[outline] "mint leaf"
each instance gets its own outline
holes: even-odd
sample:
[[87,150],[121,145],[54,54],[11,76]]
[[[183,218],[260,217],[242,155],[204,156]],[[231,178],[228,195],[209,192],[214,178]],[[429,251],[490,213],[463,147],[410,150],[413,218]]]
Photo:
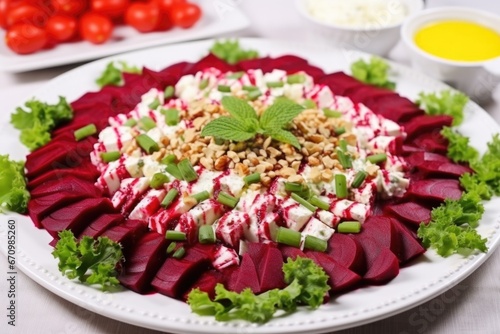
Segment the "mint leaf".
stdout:
[[300,144],[298,140],[291,132],[281,129],[277,128],[277,129],[270,130],[263,132],[267,135],[276,140],[281,142],[290,144],[295,147],[295,148],[300,149]]
[[241,122],[236,119],[226,116],[222,116],[212,121],[206,125],[203,129],[201,133],[202,136],[211,136],[227,140],[240,141],[244,141],[249,139],[255,136],[256,132],[251,129]]
[[290,122],[304,110],[304,107],[288,99],[284,98],[280,98],[275,101],[270,107],[266,109],[260,118],[260,124],[263,129],[281,129]]
[[229,114],[241,122],[245,122],[249,119],[253,119],[257,120],[257,115],[253,107],[246,101],[236,97],[232,96],[226,96],[222,98],[221,103],[222,105]]

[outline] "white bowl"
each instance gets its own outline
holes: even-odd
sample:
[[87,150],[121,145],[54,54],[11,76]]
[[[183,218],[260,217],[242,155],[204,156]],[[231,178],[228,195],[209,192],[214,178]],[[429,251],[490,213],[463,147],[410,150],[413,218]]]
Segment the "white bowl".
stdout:
[[313,27],[314,36],[317,41],[345,49],[354,49],[382,56],[387,55],[391,49],[395,46],[399,39],[399,32],[402,22],[394,24],[383,24],[385,20],[392,15],[394,6],[404,5],[407,13],[407,17],[412,15],[423,9],[424,5],[423,0],[387,0],[387,10],[386,15],[381,15],[378,26],[373,28],[365,28],[349,27],[325,22],[311,15],[306,7],[309,0],[295,0],[296,7],[301,15],[308,20]]
[[446,82],[469,95],[474,100],[480,103],[486,103],[491,99],[493,89],[497,86],[500,81],[500,57],[485,61],[468,62],[448,60],[429,54],[418,47],[415,43],[414,38],[415,34],[419,29],[428,24],[444,20],[464,20],[480,24],[490,28],[500,33],[500,16],[492,14],[488,12],[468,8],[458,7],[438,7],[440,8],[427,9],[413,15],[406,20],[401,29],[401,37],[409,53],[411,61],[413,67],[435,78]]

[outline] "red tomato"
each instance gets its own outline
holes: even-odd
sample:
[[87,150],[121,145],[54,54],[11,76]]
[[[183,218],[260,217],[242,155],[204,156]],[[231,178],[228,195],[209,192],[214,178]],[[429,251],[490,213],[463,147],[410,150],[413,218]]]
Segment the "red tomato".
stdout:
[[8,29],[5,39],[7,45],[10,49],[19,54],[29,54],[37,51],[43,48],[46,44],[48,39],[47,34],[44,30],[34,25],[30,24],[21,23],[13,26]]
[[112,18],[117,18],[121,16],[126,10],[129,4],[129,0],[91,0],[91,10],[96,13],[103,14]]
[[168,13],[173,6],[177,4],[186,3],[186,0],[152,0],[152,2],[157,4],[159,7],[160,11],[164,13]]
[[61,42],[67,41],[74,37],[77,30],[77,19],[73,17],[64,15],[56,14],[49,19],[46,26],[46,30],[50,38],[56,41]]
[[189,28],[195,24],[199,20],[201,16],[201,11],[200,7],[195,4],[187,3],[180,3],[182,4],[177,4],[172,7],[170,11],[170,17],[173,24],[180,27],[185,28]]
[[59,13],[68,15],[73,16],[78,16],[82,14],[86,10],[88,6],[88,1],[84,0],[52,0],[52,4],[56,12]]
[[100,44],[106,42],[111,36],[113,29],[113,24],[111,20],[107,17],[101,14],[93,13],[88,13],[81,17],[80,24],[80,33],[83,39],[95,44]]
[[159,17],[157,25],[154,30],[157,31],[165,31],[170,29],[174,26],[173,25],[168,15],[163,15],[165,14],[160,13],[160,17]]
[[41,27],[45,26],[48,18],[48,15],[44,13],[41,9],[34,6],[26,4],[18,6],[8,9],[7,13],[6,22],[6,26],[9,27],[14,25],[18,23],[23,23],[32,24],[36,26]]
[[158,7],[152,3],[132,3],[128,8],[125,15],[125,22],[136,29],[141,32],[150,32],[154,30],[158,25],[160,17],[160,12]]

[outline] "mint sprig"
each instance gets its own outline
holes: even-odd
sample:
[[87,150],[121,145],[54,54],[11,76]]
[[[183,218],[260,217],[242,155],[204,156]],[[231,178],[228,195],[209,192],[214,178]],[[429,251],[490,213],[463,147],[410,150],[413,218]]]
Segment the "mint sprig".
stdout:
[[300,144],[297,138],[289,131],[283,128],[304,110],[304,107],[286,98],[279,98],[269,107],[264,112],[259,118],[254,108],[245,100],[232,96],[226,96],[222,98],[221,103],[224,109],[233,117],[223,116],[213,120],[204,127],[201,133],[204,137],[209,136],[238,142],[248,140],[254,137],[258,134],[263,134],[283,143],[287,143],[299,149],[300,149]]

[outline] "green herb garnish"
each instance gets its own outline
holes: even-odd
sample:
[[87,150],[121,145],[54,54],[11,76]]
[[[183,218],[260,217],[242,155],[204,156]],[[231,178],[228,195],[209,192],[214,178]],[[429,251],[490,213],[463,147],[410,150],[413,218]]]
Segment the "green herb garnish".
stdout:
[[9,155],[0,155],[0,213],[4,212],[5,209],[20,213],[26,212],[28,202],[30,198],[29,192],[26,188],[26,182],[24,172],[24,162],[9,160]]
[[241,61],[246,60],[258,58],[259,56],[258,52],[250,49],[246,50],[241,47],[238,40],[228,40],[222,41],[216,41],[210,50],[211,53],[230,64],[235,64]]
[[96,79],[96,82],[101,88],[105,86],[119,86],[123,84],[123,72],[130,73],[140,74],[142,71],[139,67],[133,66],[128,65],[125,61],[121,61],[115,62],[112,61],[107,64],[106,68],[98,79]]
[[469,99],[465,94],[457,91],[453,91],[448,89],[449,90],[443,90],[438,93],[427,93],[421,92],[417,101],[415,102],[430,115],[448,115],[453,117],[453,126],[460,125],[463,121],[464,115],[463,110]]
[[396,84],[388,79],[388,72],[390,68],[389,64],[381,58],[373,56],[368,62],[363,59],[361,59],[355,62],[351,65],[351,70],[353,77],[365,83],[380,87],[389,89],[394,91]]

